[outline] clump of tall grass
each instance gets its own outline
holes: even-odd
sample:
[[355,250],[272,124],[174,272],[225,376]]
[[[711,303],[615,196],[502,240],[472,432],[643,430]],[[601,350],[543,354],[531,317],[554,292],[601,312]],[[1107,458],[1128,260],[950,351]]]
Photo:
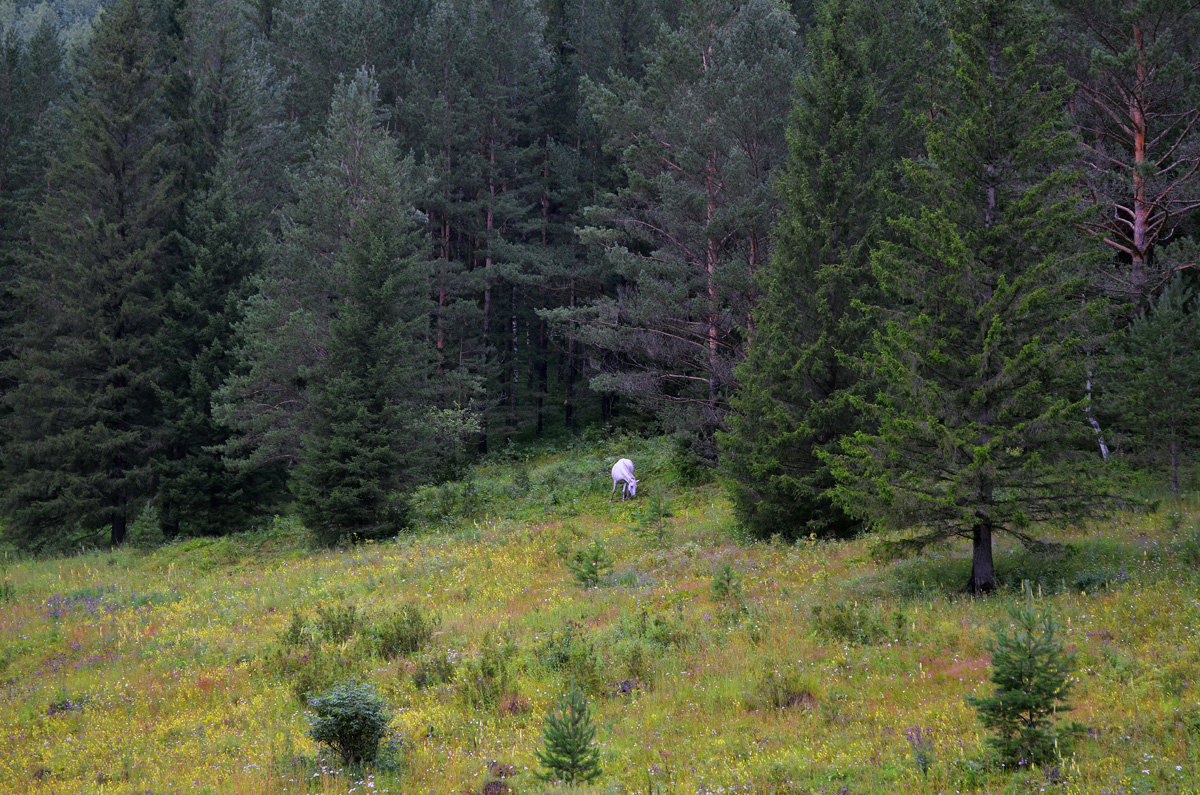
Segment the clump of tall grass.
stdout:
[[767,663],[751,683],[743,697],[743,706],[748,710],[777,710],[797,707],[808,710],[814,708],[820,700],[822,689],[818,678],[814,673],[797,671],[787,666],[780,667]]
[[490,632],[484,639],[478,658],[465,660],[456,678],[456,690],[460,702],[469,708],[489,710],[496,708],[504,697],[515,695],[515,677],[514,672],[518,648],[511,638],[500,638]]
[[819,604],[812,606],[812,618],[815,631],[820,635],[830,639],[860,645],[869,645],[885,642],[890,639],[903,640],[907,630],[907,621],[902,611],[898,610],[885,617],[876,606],[842,600],[823,605]]
[[378,655],[387,659],[415,654],[430,643],[441,622],[438,616],[426,616],[419,606],[407,604],[369,626],[367,630],[373,641],[373,648]]

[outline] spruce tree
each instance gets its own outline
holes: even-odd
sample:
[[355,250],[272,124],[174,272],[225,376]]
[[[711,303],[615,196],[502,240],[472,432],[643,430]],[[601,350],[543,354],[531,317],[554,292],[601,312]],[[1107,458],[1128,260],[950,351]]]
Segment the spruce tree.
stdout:
[[1171,494],[1178,496],[1180,488],[1180,468],[1200,436],[1200,374],[1200,303],[1178,275],[1149,307],[1144,309],[1115,341],[1111,352],[1105,361],[1104,382],[1109,403],[1119,418],[1120,427],[1133,435],[1136,442],[1155,463],[1166,463]]
[[916,126],[904,119],[905,93],[917,75],[913,54],[923,50],[910,3],[828,2],[818,3],[816,25],[809,35],[809,68],[797,79],[795,107],[787,129],[789,158],[779,183],[784,204],[776,230],[777,248],[757,280],[762,295],[754,307],[754,328],[746,359],[738,369],[739,389],[733,400],[729,432],[721,437],[723,470],[728,474],[737,517],[758,537],[841,536],[854,531],[858,524],[827,497],[834,478],[817,454],[860,427],[860,417],[848,397],[859,380],[852,364],[869,340],[870,321],[862,306],[879,300],[868,256],[883,227],[884,189],[900,158],[917,148]]
[[581,689],[573,684],[559,698],[555,706],[547,715],[543,735],[544,747],[535,752],[545,771],[541,777],[548,781],[561,781],[569,784],[590,782],[601,775],[598,751],[594,744],[595,728],[592,724],[587,702]]
[[1072,686],[1073,656],[1066,651],[1058,634],[1059,627],[1048,609],[1035,607],[1030,584],[1025,581],[1023,600],[1010,610],[1010,626],[998,630],[991,644],[993,693],[982,697],[967,696],[967,702],[975,707],[984,726],[995,733],[986,740],[997,753],[1001,762],[1014,768],[1023,765],[1043,765],[1055,762],[1066,752],[1067,735],[1053,726],[1055,716],[1070,709],[1067,702]]
[[903,531],[893,548],[900,552],[957,537],[971,538],[973,560],[967,590],[978,595],[997,586],[992,553],[993,536],[1002,532],[1037,547],[1035,522],[1075,518],[1103,506],[1086,453],[1079,315],[1086,261],[1077,231],[1080,215],[1071,165],[1076,148],[1063,111],[1067,88],[1060,70],[1044,67],[1041,48],[1047,22],[1022,0],[959,0],[951,10],[951,75],[926,134],[927,158],[904,162],[910,192],[893,203],[908,210],[892,220],[896,241],[880,245],[872,261],[885,296],[884,322],[863,360],[880,384],[874,397],[860,404],[876,425],[843,441],[840,453],[828,455],[838,482],[833,493],[842,508],[880,530]]
[[295,176],[297,199],[285,209],[283,235],[246,306],[238,367],[219,392],[219,416],[239,430],[228,451],[246,451],[249,462],[262,465],[283,459],[293,464],[291,486],[306,524],[323,541],[394,534],[405,525],[403,490],[438,470],[438,462],[453,451],[453,443],[433,444],[443,418],[433,380],[436,367],[428,323],[432,312],[428,276],[427,239],[412,202],[421,181],[411,159],[400,159],[393,140],[378,123],[378,90],[371,73],[362,70],[337,88],[324,134],[317,140],[311,164]]
[[178,204],[171,130],[163,111],[163,78],[145,0],[121,0],[107,7],[98,21],[69,116],[64,153],[50,166],[47,195],[31,222],[31,251],[18,285],[18,353],[14,363],[21,382],[10,394],[13,440],[5,464],[4,502],[10,536],[28,547],[52,547],[82,539],[91,540],[107,525],[111,544],[122,543],[129,524],[153,492],[151,457],[161,439],[161,405],[155,389],[164,362],[154,344],[164,311],[164,282],[177,255]]
[[281,90],[254,48],[237,0],[203,3],[192,1],[180,16],[182,27],[175,70],[187,74],[189,134],[185,139],[191,171],[191,189],[184,206],[182,261],[167,296],[167,313],[158,345],[167,364],[158,389],[166,411],[166,438],[156,457],[157,507],[165,536],[227,533],[245,528],[261,513],[274,509],[284,495],[282,466],[248,467],[223,452],[232,432],[212,415],[213,394],[234,367],[235,325],[254,282],[264,266],[270,229],[270,210],[284,194],[278,166],[292,158],[291,130],[282,120]]
[[[33,208],[40,201],[46,164],[55,142],[54,136],[46,135],[56,105],[62,101],[66,86],[64,53],[52,20],[45,16],[32,31],[26,31],[13,20],[0,18],[0,396],[19,383],[20,374],[7,371],[6,364],[16,353],[15,325],[17,320],[16,279],[21,259],[29,237],[28,225]],[[8,428],[7,411],[0,397],[0,451],[4,446]]]

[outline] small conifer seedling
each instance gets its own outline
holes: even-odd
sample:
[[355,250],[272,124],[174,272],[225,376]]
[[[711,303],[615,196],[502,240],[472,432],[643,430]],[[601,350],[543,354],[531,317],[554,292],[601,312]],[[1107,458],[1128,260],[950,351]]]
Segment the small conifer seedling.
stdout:
[[591,723],[590,712],[582,690],[573,683],[547,715],[543,735],[545,748],[535,753],[546,771],[540,777],[546,781],[560,781],[570,784],[592,781],[601,774],[597,748],[593,744],[595,728]]

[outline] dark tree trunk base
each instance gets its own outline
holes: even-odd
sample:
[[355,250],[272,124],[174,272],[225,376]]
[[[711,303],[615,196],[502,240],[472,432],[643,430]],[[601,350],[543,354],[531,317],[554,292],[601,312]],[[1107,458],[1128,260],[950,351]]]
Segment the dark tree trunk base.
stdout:
[[995,575],[992,551],[992,533],[990,525],[982,523],[973,528],[973,542],[972,571],[964,590],[974,596],[978,597],[995,590],[997,585]]

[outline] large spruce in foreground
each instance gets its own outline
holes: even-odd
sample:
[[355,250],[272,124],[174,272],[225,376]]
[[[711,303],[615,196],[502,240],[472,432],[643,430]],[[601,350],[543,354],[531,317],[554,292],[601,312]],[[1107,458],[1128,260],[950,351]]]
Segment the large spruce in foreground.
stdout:
[[887,301],[886,319],[864,361],[884,387],[864,405],[878,425],[847,440],[831,459],[838,482],[834,494],[842,506],[882,530],[905,530],[898,547],[915,548],[957,537],[973,539],[973,562],[966,589],[978,595],[997,586],[991,546],[995,534],[1006,533],[1034,546],[1036,522],[1077,517],[1100,504],[1088,477],[1098,463],[1090,460],[1081,401],[1085,379],[1078,347],[1084,270],[1071,163],[1075,147],[1065,116],[1066,81],[1060,72],[1040,65],[1045,26],[1028,3],[1017,0],[959,0],[951,11],[952,75],[927,131],[927,158],[905,162],[910,194],[895,201],[897,242],[881,246],[872,260]]
[[31,252],[17,287],[16,359],[11,364],[18,384],[6,398],[11,408],[11,443],[6,454],[3,493],[8,536],[25,547],[50,548],[95,539],[107,525],[111,544],[122,543],[128,526],[152,493],[151,455],[161,439],[161,408],[154,386],[163,366],[155,344],[165,306],[164,291],[176,259],[175,229],[179,205],[169,123],[163,111],[164,71],[156,57],[147,4],[139,0],[122,0],[108,6],[98,22],[76,94],[67,113],[66,145],[47,175],[47,194],[31,219]]

